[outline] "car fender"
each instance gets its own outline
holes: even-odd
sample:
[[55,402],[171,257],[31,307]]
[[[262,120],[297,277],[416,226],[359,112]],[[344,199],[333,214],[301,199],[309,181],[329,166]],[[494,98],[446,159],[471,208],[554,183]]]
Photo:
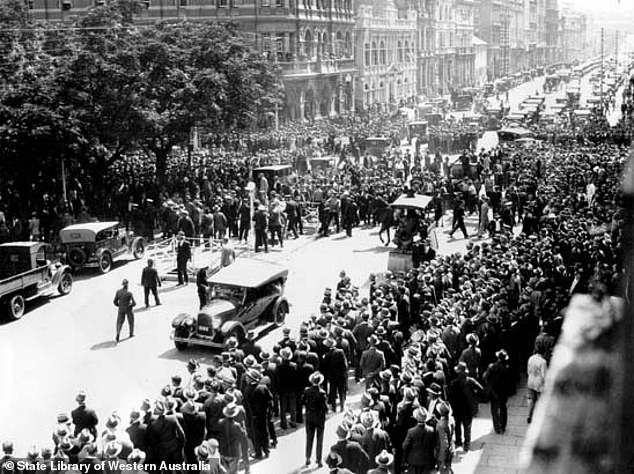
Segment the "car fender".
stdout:
[[53,286],[57,286],[60,282],[62,277],[66,272],[70,273],[73,271],[69,265],[61,264],[57,264],[51,268],[52,274],[51,282]]
[[111,249],[107,247],[101,247],[96,251],[95,255],[97,262],[101,257],[102,255],[106,253],[109,254],[112,260],[114,259],[113,253]]
[[227,334],[236,328],[240,328],[245,336],[247,332],[245,328],[241,322],[233,320],[231,320],[224,323],[223,323],[220,329],[220,333],[224,335]]
[[175,328],[180,327],[185,325],[188,320],[192,322],[193,323],[194,322],[194,318],[191,314],[187,313],[180,313],[173,319],[172,323],[172,327]]

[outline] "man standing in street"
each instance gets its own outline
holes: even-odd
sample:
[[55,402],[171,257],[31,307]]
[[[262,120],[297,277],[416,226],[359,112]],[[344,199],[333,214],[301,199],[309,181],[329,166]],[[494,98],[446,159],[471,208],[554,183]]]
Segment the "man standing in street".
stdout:
[[465,205],[463,200],[459,200],[456,204],[453,210],[453,220],[452,229],[448,236],[453,237],[454,232],[459,229],[461,230],[466,240],[468,238],[468,234],[466,229],[464,220],[465,212]]
[[310,387],[305,388],[302,397],[302,404],[305,408],[306,452],[305,450],[306,466],[310,466],[310,460],[312,452],[313,441],[316,432],[317,437],[316,444],[316,462],[318,467],[322,467],[322,460],[323,438],[326,416],[328,410],[326,392],[320,387],[324,380],[324,376],[319,372],[315,372],[309,376]]
[[253,220],[255,224],[254,226],[255,236],[255,253],[259,252],[259,247],[264,244],[265,252],[268,253],[268,238],[267,234],[268,220],[268,215],[265,206],[259,205],[254,215]]
[[185,234],[180,230],[177,235],[177,240],[176,255],[177,265],[178,285],[188,284],[188,277],[187,264],[192,258],[190,243],[185,238]]
[[130,338],[134,337],[134,316],[133,309],[136,304],[133,294],[128,290],[128,280],[124,279],[122,282],[122,288],[116,292],[113,302],[118,309],[118,313],[116,325],[116,342],[118,343],[120,339],[120,333],[125,319],[127,318],[129,329],[129,336]]
[[84,391],[80,391],[77,395],[75,400],[78,403],[78,407],[74,409],[71,413],[72,420],[75,427],[74,434],[76,436],[84,429],[88,429],[93,436],[97,437],[97,431],[96,427],[98,423],[98,418],[94,410],[86,407],[86,394]]
[[336,341],[329,337],[322,342],[327,349],[322,362],[322,369],[329,385],[329,392],[328,401],[332,407],[333,412],[336,412],[337,395],[339,399],[341,411],[343,411],[347,392],[347,379],[348,363],[344,351],[336,346]]
[[494,429],[497,434],[504,434],[507,423],[507,403],[511,385],[512,379],[508,365],[508,356],[506,350],[502,349],[496,352],[496,356],[497,360],[489,365],[484,374],[483,377],[489,392],[492,418]]
[[161,304],[158,296],[157,287],[160,287],[162,284],[157,271],[154,267],[154,263],[153,259],[148,259],[147,266],[142,270],[141,283],[144,289],[145,308],[149,308],[149,294],[152,293],[154,297],[156,306]]
[[[459,362],[454,369],[457,377],[448,385],[448,397],[453,413],[455,420],[455,425],[456,446],[462,446],[465,452],[470,449],[472,421],[478,410],[478,404],[477,393],[483,390],[482,386],[472,377],[468,376],[468,372],[467,365],[463,362]],[[464,446],[463,443],[463,429],[464,431]]]

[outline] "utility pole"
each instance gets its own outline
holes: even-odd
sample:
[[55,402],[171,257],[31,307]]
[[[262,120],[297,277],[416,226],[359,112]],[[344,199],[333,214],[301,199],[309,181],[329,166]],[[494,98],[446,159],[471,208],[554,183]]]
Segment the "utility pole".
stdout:
[[619,30],[616,30],[615,41],[615,58],[617,67],[618,69],[619,42]]

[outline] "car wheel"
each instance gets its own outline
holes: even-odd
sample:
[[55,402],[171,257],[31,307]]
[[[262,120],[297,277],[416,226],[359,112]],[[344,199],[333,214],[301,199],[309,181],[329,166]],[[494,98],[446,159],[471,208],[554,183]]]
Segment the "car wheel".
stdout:
[[144,257],[145,253],[145,243],[143,239],[139,237],[133,241],[132,248],[132,253],[134,258],[136,259],[140,259]]
[[233,337],[238,341],[238,345],[241,346],[244,341],[244,334],[242,330],[238,328],[234,328],[234,329],[228,332],[224,337],[224,342],[226,346],[228,340],[232,337]]
[[[188,337],[189,333],[188,333],[187,329],[181,327],[177,327],[174,334],[176,338],[177,337],[183,338]],[[174,341],[174,344],[177,350],[180,351],[186,350],[189,344],[186,342],[176,341]]]
[[105,252],[100,255],[98,262],[98,266],[99,270],[102,274],[108,273],[111,269],[112,265],[112,259],[111,255],[107,252]]
[[67,270],[62,276],[58,286],[58,292],[62,295],[66,295],[70,293],[72,289],[73,283],[73,279],[71,274]]
[[74,268],[80,267],[85,264],[87,259],[86,254],[82,249],[78,248],[72,248],[68,254],[68,263]]
[[285,319],[289,312],[289,308],[288,303],[285,299],[278,299],[274,305],[272,312],[273,318],[273,322],[276,326],[280,326],[284,324]]
[[17,320],[21,318],[24,314],[25,310],[25,301],[23,295],[17,294],[10,297],[8,301],[8,314],[11,320]]

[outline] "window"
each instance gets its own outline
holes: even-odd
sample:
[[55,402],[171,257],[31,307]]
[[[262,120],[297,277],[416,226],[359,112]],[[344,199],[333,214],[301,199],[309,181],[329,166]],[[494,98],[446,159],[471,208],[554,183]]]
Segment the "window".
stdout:
[[401,41],[398,41],[397,44],[397,61],[398,63],[402,63],[403,61],[403,46]]
[[262,0],[261,6],[265,7],[269,7],[270,5],[270,0]]
[[381,65],[385,65],[387,64],[386,51],[385,42],[383,41],[381,41],[380,46],[380,63]]
[[341,57],[343,54],[344,47],[343,40],[343,36],[342,34],[339,30],[336,34],[336,45],[335,52],[337,57]]
[[346,57],[350,57],[352,49],[352,45],[351,36],[349,32],[345,34],[345,55]]
[[309,58],[312,58],[313,54],[313,39],[310,30],[306,30],[304,37],[304,51],[305,55]]
[[372,65],[377,65],[378,63],[378,55],[377,46],[376,42],[372,42]]
[[227,6],[227,0],[218,0],[218,7],[219,7],[223,8]]
[[370,45],[369,43],[365,43],[364,48],[365,57],[365,61],[364,62],[366,66],[369,66],[371,63],[371,58]]

